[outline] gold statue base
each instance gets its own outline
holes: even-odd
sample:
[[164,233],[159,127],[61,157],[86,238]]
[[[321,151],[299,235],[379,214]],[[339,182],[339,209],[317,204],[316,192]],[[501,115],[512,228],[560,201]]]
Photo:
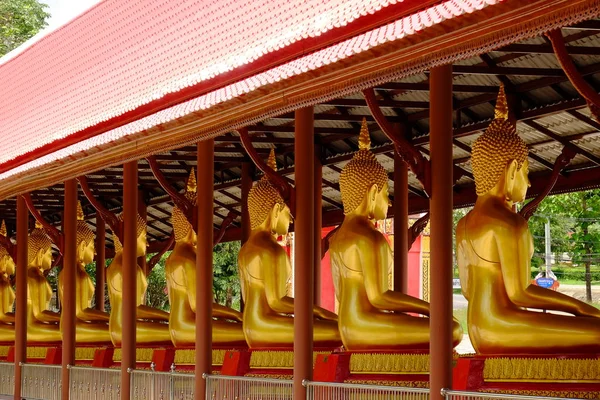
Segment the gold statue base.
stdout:
[[453,375],[453,388],[458,390],[481,391],[493,393],[572,398],[588,398],[593,399],[600,398],[600,355],[568,355],[552,357],[528,356],[509,357],[501,356],[483,356],[474,355],[460,357],[456,364]]

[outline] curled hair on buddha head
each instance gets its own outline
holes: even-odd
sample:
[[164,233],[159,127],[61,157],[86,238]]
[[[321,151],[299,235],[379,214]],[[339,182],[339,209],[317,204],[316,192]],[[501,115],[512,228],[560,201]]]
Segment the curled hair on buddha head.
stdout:
[[370,150],[370,137],[366,121],[367,120],[363,118],[359,140],[359,149],[355,154],[351,161],[346,164],[342,170],[339,181],[342,200],[344,208],[344,215],[353,212],[362,202],[366,194],[373,185],[377,185],[378,191],[381,191],[388,180],[388,176],[386,171],[382,165],[378,162],[375,156]]
[[87,244],[94,242],[94,233],[85,221],[84,219],[84,215],[80,201],[78,201],[77,206],[77,223],[76,242],[79,246],[83,241]]
[[29,235],[28,242],[28,265],[31,265],[37,256],[41,249],[43,254],[52,247],[52,242],[50,238],[46,233],[44,229],[40,223],[36,221],[35,227]]
[[[136,212],[136,237],[140,237],[141,234],[146,232],[147,224],[145,220]],[[120,252],[123,250],[123,246],[119,238],[113,233],[113,241],[115,249],[115,252]],[[117,216],[118,221],[122,225],[123,223],[123,215],[122,213]]]
[[476,192],[478,196],[485,194],[493,188],[498,183],[508,164],[515,160],[519,170],[528,157],[528,149],[526,144],[518,135],[515,127],[508,119],[508,107],[503,85],[500,85],[495,111],[495,117],[485,132],[473,143],[471,161],[476,187]]
[[[174,205],[171,218],[175,241],[179,241],[185,238],[193,229],[193,228],[184,214],[179,207],[175,206]],[[184,195],[187,200],[195,207],[197,204],[197,187],[194,167],[192,168],[187,182],[186,191]]]
[[[272,209],[277,204],[283,205],[285,204],[284,200],[278,190],[270,181],[266,175],[265,175],[250,189],[248,196],[248,208],[250,219],[251,229],[255,229],[259,226],[264,223]],[[274,149],[271,149],[267,164],[272,169],[275,171],[277,170],[276,160],[275,156]]]

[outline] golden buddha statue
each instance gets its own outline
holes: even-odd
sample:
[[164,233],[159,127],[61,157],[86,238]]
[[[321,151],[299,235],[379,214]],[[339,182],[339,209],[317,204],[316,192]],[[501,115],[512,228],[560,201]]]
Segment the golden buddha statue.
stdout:
[[[292,217],[289,208],[273,184],[265,176],[249,191],[248,204],[252,232],[240,251],[238,261],[243,298],[245,303],[243,314],[243,327],[247,343],[252,348],[260,348],[293,347],[294,335],[294,299],[286,295],[286,284],[291,276],[291,265],[286,253],[276,240],[277,236],[287,234]],[[340,337],[337,325],[337,315],[315,305],[314,310],[314,346],[340,346]],[[273,150],[269,157],[268,166],[276,170],[276,162]]]
[[[136,292],[137,305],[136,312],[137,321],[136,328],[136,342],[140,344],[157,345],[172,345],[168,327],[169,313],[144,305],[144,296],[148,285],[146,277],[140,266],[136,264],[137,285]],[[123,292],[122,287],[123,247],[116,235],[113,235],[115,248],[115,255],[107,270],[108,291],[111,308],[109,323],[110,338],[115,346],[120,346],[122,337],[122,298]],[[146,222],[137,214],[137,257],[146,256]],[[117,217],[122,220],[122,216]]]
[[[109,314],[105,312],[91,308],[91,302],[94,296],[95,287],[91,279],[85,269],[85,266],[93,261],[95,252],[94,234],[87,224],[84,220],[84,215],[80,204],[78,201],[77,210],[77,226],[76,241],[77,245],[76,266],[76,296],[75,301],[76,323],[76,343],[97,344],[104,344],[111,343],[108,327]],[[58,277],[58,284],[59,297],[62,302],[64,290],[63,274],[61,272]]]
[[[175,205],[172,216],[172,224],[174,232],[175,245],[170,255],[166,261],[165,269],[170,306],[169,327],[173,344],[177,346],[195,345],[196,276],[196,254],[197,236],[183,212]],[[213,302],[213,317],[217,319],[212,321],[212,340],[214,345],[245,346],[246,343],[242,326],[242,314],[237,311]],[[193,168],[188,180],[185,196],[195,207],[197,201],[195,176]]]
[[[12,311],[15,299],[15,294],[11,284],[11,277],[15,272],[15,264],[13,259],[6,248],[0,244],[0,343],[10,343],[14,342],[14,327],[15,317]],[[5,223],[3,219],[0,229],[0,235],[7,237],[7,232]]]
[[47,310],[52,297],[52,289],[44,273],[52,267],[52,242],[40,224],[36,222],[35,229],[30,233],[28,241],[28,259],[27,282],[28,297],[27,322],[27,344],[54,344],[62,341],[59,327],[60,315],[61,314]]
[[[590,305],[555,291],[531,285],[530,263],[534,248],[527,221],[514,211],[513,205],[524,201],[529,184],[528,175],[528,147],[518,135],[515,127],[508,119],[508,110],[503,86],[499,92],[494,119],[484,134],[475,141],[472,152],[472,164],[476,187],[477,199],[473,210],[459,221],[456,233],[458,261],[462,290],[468,301],[468,327],[470,339],[477,353],[493,355],[504,354],[516,355],[523,354],[600,353],[600,310]],[[557,311],[572,314],[572,316],[538,312],[542,310]]]
[[[370,136],[364,119],[359,139],[359,150],[342,170],[340,177],[340,187],[345,216],[339,229],[330,239],[330,252],[335,291],[339,304],[339,328],[344,346],[347,350],[408,350],[429,349],[429,318],[408,315],[407,312],[429,316],[429,304],[419,299],[388,289],[388,272],[393,266],[392,251],[384,235],[375,228],[375,221],[386,219],[389,202],[387,173],[370,150]],[[456,346],[462,338],[462,330],[455,320],[453,331],[453,342]]]

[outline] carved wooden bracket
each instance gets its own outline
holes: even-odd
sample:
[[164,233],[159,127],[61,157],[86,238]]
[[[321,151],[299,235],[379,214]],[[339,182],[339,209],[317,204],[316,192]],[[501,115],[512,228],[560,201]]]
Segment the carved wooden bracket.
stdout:
[[171,233],[171,234],[158,253],[155,254],[147,263],[148,272],[149,274],[152,270],[160,260],[165,253],[173,248],[175,242],[173,233]]
[[109,226],[113,233],[122,243],[123,241],[123,229],[122,224],[115,214],[102,205],[102,203],[96,199],[91,190],[88,184],[86,176],[81,176],[77,178],[77,179],[85,195],[88,200]]
[[[23,194],[23,197],[29,210],[36,220],[41,224],[48,235],[54,243],[58,248],[60,254],[62,255],[64,248],[64,234],[55,227],[49,223],[44,219],[40,213],[36,208],[29,193]],[[56,258],[59,260],[59,257]]]
[[321,259],[323,259],[328,251],[329,249],[329,241],[332,236],[338,231],[341,225],[338,225],[337,227],[332,230],[323,238],[322,237],[321,246]]
[[586,100],[595,119],[600,122],[600,117],[599,113],[600,107],[600,96],[584,79],[576,67],[569,55],[560,28],[546,33],[552,45],[555,54],[565,73],[572,84],[582,97]]
[[417,221],[416,220],[413,224],[408,230],[408,249],[410,249],[415,241],[421,234],[429,222],[430,216],[429,212],[420,217]]
[[553,171],[551,176],[543,191],[536,197],[522,208],[519,213],[525,220],[529,220],[536,211],[540,204],[549,194],[556,183],[560,174],[568,165],[571,161],[578,153],[578,150],[575,146],[567,145],[563,147],[561,154],[560,154],[555,161]]
[[268,166],[264,160],[257,153],[252,144],[247,128],[244,127],[237,130],[240,136],[242,145],[255,165],[268,177],[270,181],[277,189],[286,203],[290,208],[292,215],[295,216],[295,188],[289,183],[278,173]]
[[158,164],[154,156],[150,156],[146,158],[154,176],[161,186],[169,195],[175,204],[184,214],[189,223],[193,226],[196,232],[197,222],[194,216],[194,206],[184,195],[180,193],[173,187],[162,173]]
[[236,217],[236,214],[232,211],[230,211],[222,222],[220,227],[218,231],[214,233],[213,238],[213,246],[221,242],[227,229],[234,221]]
[[430,162],[424,158],[420,151],[413,146],[410,142],[396,132],[381,111],[376,100],[374,89],[370,88],[362,91],[372,115],[386,136],[393,142],[395,150],[408,165],[411,170],[416,176],[423,186],[427,196],[431,194],[430,173]]

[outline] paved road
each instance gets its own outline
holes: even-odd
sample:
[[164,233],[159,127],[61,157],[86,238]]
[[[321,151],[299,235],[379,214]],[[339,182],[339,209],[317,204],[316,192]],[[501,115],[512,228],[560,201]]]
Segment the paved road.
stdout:
[[467,301],[462,294],[454,294],[453,297],[453,308],[456,309],[462,309],[467,308],[468,303]]

